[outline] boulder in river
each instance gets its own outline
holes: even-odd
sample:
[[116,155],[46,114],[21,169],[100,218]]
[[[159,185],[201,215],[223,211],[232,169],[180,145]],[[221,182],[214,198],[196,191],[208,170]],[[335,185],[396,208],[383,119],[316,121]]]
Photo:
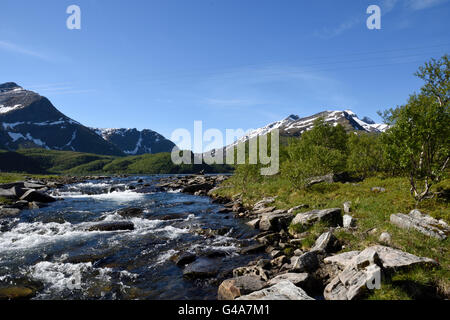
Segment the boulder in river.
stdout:
[[46,194],[42,193],[38,191],[32,190],[27,190],[20,198],[20,200],[25,200],[29,202],[35,202],[48,203],[56,201],[56,199]]
[[143,213],[143,208],[131,207],[129,208],[124,208],[117,211],[118,214],[124,217],[134,217],[141,216]]
[[209,259],[202,258],[195,261],[186,266],[183,272],[183,277],[190,279],[198,279],[215,277],[218,272],[218,265],[216,261]]
[[106,222],[103,222],[97,223],[93,225],[88,228],[88,231],[115,231],[130,230],[134,230],[134,225],[132,222],[128,221],[110,221]]
[[296,286],[291,282],[287,280],[284,280],[268,288],[253,292],[253,293],[237,298],[236,300],[315,300],[307,295],[305,291],[300,288]]
[[0,218],[7,218],[14,217],[18,215],[19,215],[21,210],[16,208],[0,208]]
[[233,300],[239,297],[250,293],[256,291],[263,289],[267,285],[260,277],[251,275],[242,276],[226,280],[221,283],[218,289],[218,300]]

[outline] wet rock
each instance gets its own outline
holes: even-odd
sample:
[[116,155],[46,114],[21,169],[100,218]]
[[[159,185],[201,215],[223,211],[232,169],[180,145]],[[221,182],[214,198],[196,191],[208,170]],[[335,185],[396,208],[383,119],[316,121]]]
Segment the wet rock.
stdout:
[[213,186],[213,185],[209,183],[200,183],[198,184],[194,184],[183,187],[182,190],[183,193],[194,193],[198,191],[205,191],[205,193],[214,187]]
[[183,277],[190,279],[200,279],[213,277],[217,275],[218,271],[218,267],[217,262],[209,259],[198,259],[192,263],[188,264],[185,268],[183,272]]
[[20,214],[21,210],[16,208],[0,208],[0,218],[9,218],[14,217]]
[[253,244],[255,245],[251,245],[245,248],[241,249],[240,254],[252,254],[256,253],[263,252],[265,251],[265,247],[267,247],[263,244]]
[[239,297],[250,293],[256,291],[263,289],[267,284],[258,276],[247,275],[242,276],[226,280],[221,283],[218,289],[218,300],[233,300]]
[[292,271],[299,272],[311,272],[315,271],[318,267],[319,265],[319,261],[317,256],[317,252],[311,251],[303,254],[299,256],[295,256],[291,258],[291,265],[290,267]]
[[129,208],[124,208],[117,211],[118,214],[124,217],[134,217],[141,216],[143,213],[143,208],[131,207]]
[[88,231],[115,231],[130,230],[134,230],[134,225],[132,222],[126,221],[112,221],[108,222],[103,222],[97,223],[93,225],[88,228]]
[[119,185],[114,185],[116,186],[112,186],[108,187],[107,192],[108,193],[118,192],[122,192],[125,191],[125,186]]
[[325,222],[330,226],[335,227],[339,225],[342,226],[343,223],[341,213],[341,208],[333,208],[331,209],[317,210],[313,210],[308,212],[302,213],[297,214],[292,221],[292,224],[311,225],[317,222]]
[[270,232],[267,234],[259,235],[256,240],[261,243],[265,245],[275,244],[276,243],[280,240],[280,236],[279,233],[274,233]]
[[334,236],[332,231],[329,231],[324,233],[316,240],[315,244],[311,249],[311,251],[316,251],[320,252],[331,253],[339,251],[341,248],[341,246],[337,238]]
[[38,191],[32,190],[27,190],[20,198],[20,200],[25,200],[29,202],[34,202],[49,203],[54,202],[57,200],[56,199],[46,194],[42,193]]
[[241,203],[237,203],[233,204],[232,208],[232,212],[239,213],[244,212],[244,209]]
[[219,208],[218,213],[223,214],[229,213],[233,211],[228,208],[225,207],[220,209]]
[[36,281],[32,281],[28,279],[14,279],[7,282],[0,283],[0,300],[28,300],[34,297],[38,291],[42,289],[43,287],[42,283]]
[[274,212],[270,213],[267,213],[263,215],[262,216],[259,225],[259,229],[265,231],[271,230],[276,231],[280,231],[288,228],[289,225],[293,219],[293,215],[286,213],[281,213]]
[[248,295],[242,296],[235,300],[315,300],[309,296],[300,288],[296,286],[291,282],[287,280],[284,280],[268,288],[257,291],[252,293]]
[[305,289],[309,286],[312,281],[311,276],[307,273],[285,273],[277,276],[273,278],[268,281],[268,285],[272,286],[273,285],[280,283],[282,281],[287,280],[293,283],[294,285],[302,288]]
[[351,228],[356,226],[356,219],[355,219],[351,216],[347,214],[343,216],[343,227],[346,228]]
[[405,229],[413,229],[418,231],[425,235],[436,238],[440,240],[446,239],[450,231],[450,229],[446,222],[432,218],[431,216],[423,214],[418,210],[413,210],[407,215],[400,213],[390,215],[390,222],[400,228]]
[[197,256],[195,254],[187,252],[183,252],[185,253],[178,254],[171,257],[170,260],[174,261],[174,262],[177,266],[184,267],[184,266],[193,262],[197,259]]

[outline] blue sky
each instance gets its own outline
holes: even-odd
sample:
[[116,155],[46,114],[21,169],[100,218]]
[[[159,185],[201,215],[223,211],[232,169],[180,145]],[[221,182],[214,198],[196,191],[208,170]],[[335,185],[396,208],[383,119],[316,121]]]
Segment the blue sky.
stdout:
[[[450,46],[450,1],[442,0],[328,1],[276,0],[190,0],[131,0],[127,1],[61,0],[2,0],[0,14],[0,82],[14,81],[49,98],[60,111],[88,126],[105,127],[150,128],[168,137],[175,128],[193,129],[193,120],[203,120],[205,128],[241,128],[246,129],[259,127],[294,114],[305,116],[324,110],[351,109],[359,115],[379,120],[376,111],[404,103],[410,93],[418,89],[422,83],[412,75],[425,60],[448,53]],[[80,5],[82,15],[82,30],[67,30],[66,25],[66,8],[72,4]],[[373,3],[382,8],[382,30],[366,29],[366,9]]]

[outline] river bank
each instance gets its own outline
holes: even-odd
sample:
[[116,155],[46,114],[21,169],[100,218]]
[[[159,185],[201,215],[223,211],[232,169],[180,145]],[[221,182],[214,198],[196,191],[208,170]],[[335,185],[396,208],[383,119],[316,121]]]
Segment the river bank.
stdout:
[[[389,180],[385,180],[382,188],[370,180],[357,183],[334,183],[319,185],[321,204],[317,205],[314,201],[292,202],[280,199],[278,195],[268,197],[263,185],[257,186],[253,190],[251,184],[244,190],[235,186],[236,181],[232,178],[216,183],[213,177],[186,177],[166,180],[161,186],[166,189],[211,196],[212,201],[224,205],[223,212],[232,212],[234,217],[244,221],[260,233],[253,238],[260,244],[256,248],[267,255],[233,270],[233,277],[222,282],[218,290],[218,299],[259,299],[263,298],[304,299],[315,298],[333,300],[374,299],[445,299],[449,298],[447,250],[449,228],[445,221],[436,219],[415,209],[409,215],[391,214],[391,222],[381,223],[372,217],[361,214],[361,204],[356,201],[332,201],[330,207],[323,203],[329,195],[326,189],[355,188],[360,196],[366,194],[360,191],[368,188],[367,198],[377,198],[376,202],[384,202],[386,195],[392,193],[394,188]],[[405,239],[417,239],[429,245],[424,256],[411,254],[420,251],[418,246],[403,247],[399,245]],[[341,191],[348,200],[353,200],[350,193]],[[397,221],[410,220],[408,227]]]
[[[248,199],[249,192],[236,191],[232,177],[223,175],[181,175],[183,176],[119,177],[98,176],[88,177],[66,177],[64,181],[52,178],[3,184],[0,189],[23,193],[15,202],[3,204],[1,210],[15,210],[15,214],[1,217],[1,264],[6,270],[0,275],[0,296],[4,298],[60,299],[289,299],[299,300],[318,299],[340,300],[382,297],[381,293],[392,290],[392,283],[404,279],[403,285],[418,298],[448,298],[448,288],[444,283],[411,281],[411,275],[445,275],[448,270],[445,259],[412,254],[397,245],[398,234],[385,232],[382,226],[361,231],[366,225],[366,218],[360,215],[357,203],[343,202],[339,205],[318,207],[314,202],[289,203],[277,196]],[[383,283],[380,290],[370,290],[366,280],[371,277],[375,280],[378,274]],[[51,202],[46,204],[31,198],[19,199],[31,190],[30,194],[40,195]],[[391,186],[369,188],[372,195],[388,193]],[[350,239],[349,235],[355,236],[360,232],[367,233],[368,239]],[[78,281],[80,286],[70,290],[70,283]],[[445,246],[446,240],[430,240]],[[347,183],[341,187],[351,188]],[[38,273],[47,275],[39,278]],[[19,252],[23,257],[17,260]]]

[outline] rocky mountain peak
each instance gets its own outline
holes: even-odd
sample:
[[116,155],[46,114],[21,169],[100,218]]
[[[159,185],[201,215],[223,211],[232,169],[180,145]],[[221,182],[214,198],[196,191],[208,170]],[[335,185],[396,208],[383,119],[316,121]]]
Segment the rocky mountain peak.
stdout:
[[23,88],[16,84],[17,83],[11,82],[5,82],[7,83],[0,84],[0,93],[16,90],[22,90]]

